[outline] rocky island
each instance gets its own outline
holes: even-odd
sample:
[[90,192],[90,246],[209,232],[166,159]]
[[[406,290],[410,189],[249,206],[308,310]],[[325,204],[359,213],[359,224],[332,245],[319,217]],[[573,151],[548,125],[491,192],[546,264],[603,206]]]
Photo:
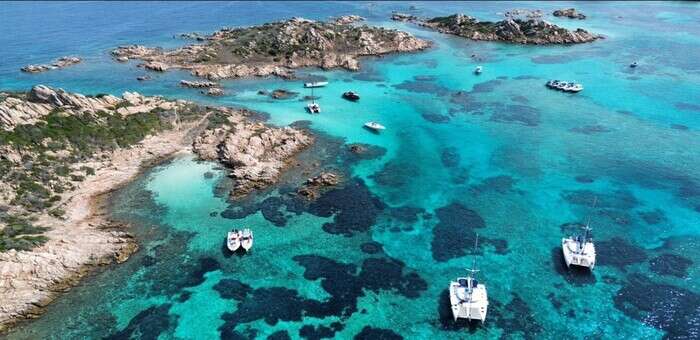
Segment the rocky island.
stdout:
[[556,10],[552,13],[555,17],[566,17],[572,19],[577,19],[581,20],[586,19],[586,16],[582,13],[578,12],[575,8],[570,8],[566,9],[562,9]]
[[134,92],[126,92],[120,97],[104,94],[89,96],[38,85],[26,93],[0,92],[0,302],[0,332],[19,319],[37,317],[58,294],[73,285],[93,266],[125,261],[138,247],[124,226],[108,219],[103,198],[138,174],[143,168],[178,153],[197,153],[201,158],[218,160],[231,168],[236,185],[233,195],[237,196],[272,183],[297,152],[314,141],[309,133],[290,128],[276,128],[248,119],[252,112],[221,107],[203,107],[186,101],[144,96]]
[[423,19],[413,15],[395,13],[391,16],[393,20],[411,22],[430,29],[443,33],[455,35],[473,40],[488,41],[498,41],[525,44],[572,44],[592,42],[602,37],[579,28],[572,31],[547,22],[537,17],[530,17],[523,19],[509,15],[503,20],[495,22],[487,21],[480,21],[473,17],[462,14],[456,14],[448,16]]
[[328,22],[316,21],[298,18],[256,26],[243,28],[225,28],[205,37],[203,44],[194,44],[171,50],[166,50],[138,45],[122,46],[112,51],[114,58],[119,61],[137,59],[144,62],[141,66],[149,70],[162,72],[171,69],[180,69],[189,70],[193,75],[211,80],[257,76],[277,76],[288,78],[293,76],[293,70],[300,67],[343,68],[349,70],[359,70],[358,58],[362,56],[375,56],[398,52],[418,51],[431,46],[428,41],[417,38],[406,32],[378,27],[351,25],[363,18],[355,16],[344,16]]
[[38,73],[56,69],[64,68],[73,65],[80,63],[82,60],[77,57],[65,56],[56,60],[50,64],[34,65],[30,64],[21,68],[21,71],[29,73]]

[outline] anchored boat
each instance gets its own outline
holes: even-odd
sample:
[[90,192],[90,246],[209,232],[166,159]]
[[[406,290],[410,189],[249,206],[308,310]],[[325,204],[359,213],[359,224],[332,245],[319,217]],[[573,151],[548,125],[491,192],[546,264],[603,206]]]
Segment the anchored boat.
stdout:
[[311,89],[311,95],[312,103],[307,104],[306,109],[307,109],[309,113],[315,114],[319,114],[321,112],[320,105],[317,103],[315,103],[315,98],[313,92],[313,86]]
[[345,99],[352,101],[357,101],[361,98],[360,97],[357,93],[352,91],[347,91],[349,92],[344,92],[342,96]]
[[[590,215],[585,226],[583,227],[584,233],[582,234],[572,236],[562,239],[562,249],[564,258],[567,268],[573,265],[582,267],[586,267],[592,270],[595,267],[596,257],[595,247],[592,239],[590,236]],[[595,201],[594,199],[593,207],[595,207]]]
[[478,75],[482,73],[483,69],[482,66],[477,66],[474,71],[474,73]]
[[[471,320],[478,320],[485,323],[488,307],[488,299],[486,286],[476,280],[475,275],[479,270],[476,269],[476,258],[474,260],[472,268],[467,270],[468,274],[466,277],[461,277],[456,280],[451,282],[449,288],[451,308],[455,322],[461,318]],[[475,252],[478,245],[478,236],[475,245]]]
[[232,229],[234,230],[229,231],[227,235],[227,247],[230,251],[235,252],[241,245],[241,239],[242,235],[241,231],[237,229]]
[[329,84],[325,81],[320,81],[318,82],[310,82],[304,83],[304,87],[306,88],[310,88],[323,87]]
[[364,126],[369,129],[377,132],[386,129],[386,127],[377,122],[372,121],[364,123]]
[[250,250],[252,248],[253,244],[253,234],[251,230],[247,228],[245,228],[241,233],[241,246],[246,252]]

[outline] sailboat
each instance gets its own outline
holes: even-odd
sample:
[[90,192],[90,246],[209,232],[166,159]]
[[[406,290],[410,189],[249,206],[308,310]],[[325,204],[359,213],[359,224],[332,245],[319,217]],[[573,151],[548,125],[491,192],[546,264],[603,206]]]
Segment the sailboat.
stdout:
[[311,95],[312,103],[307,104],[307,111],[308,109],[309,113],[316,114],[320,113],[321,109],[319,104],[315,103],[315,98],[313,92],[313,86],[311,89]]
[[[451,308],[455,322],[461,318],[471,320],[479,320],[483,324],[486,318],[488,307],[488,299],[486,286],[475,279],[475,274],[480,271],[476,269],[476,258],[474,258],[472,268],[467,270],[468,273],[466,277],[460,277],[450,283],[449,289]],[[475,244],[475,253],[478,246],[478,235]]]
[[[562,238],[562,249],[565,262],[568,268],[572,265],[589,268],[591,271],[595,267],[596,257],[595,247],[592,239],[590,235],[591,228],[590,227],[591,218],[589,214],[587,224],[583,227],[584,233],[566,238]],[[596,201],[594,198],[593,209],[595,206]]]

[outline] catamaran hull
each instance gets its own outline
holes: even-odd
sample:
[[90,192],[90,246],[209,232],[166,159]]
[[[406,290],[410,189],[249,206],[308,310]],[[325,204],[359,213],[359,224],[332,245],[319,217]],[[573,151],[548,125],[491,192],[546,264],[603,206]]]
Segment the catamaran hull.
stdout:
[[582,254],[577,254],[572,247],[576,247],[575,241],[571,239],[562,238],[562,248],[564,260],[568,269],[572,266],[584,267],[593,270],[595,266],[595,251],[592,244],[588,243],[586,248],[586,253]]
[[456,321],[461,318],[461,319],[476,320],[481,322],[485,322],[488,309],[488,303],[486,299],[486,295],[485,288],[480,288],[483,292],[483,300],[470,303],[459,299],[457,291],[460,285],[456,282],[452,282],[450,285],[450,302],[454,320]]

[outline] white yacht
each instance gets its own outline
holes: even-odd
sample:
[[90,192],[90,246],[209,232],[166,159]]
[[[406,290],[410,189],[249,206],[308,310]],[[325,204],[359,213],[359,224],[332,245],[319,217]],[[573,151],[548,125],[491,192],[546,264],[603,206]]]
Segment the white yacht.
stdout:
[[592,239],[590,236],[590,215],[588,221],[584,228],[584,233],[566,238],[562,238],[562,249],[565,262],[568,268],[572,265],[583,267],[586,267],[592,270],[595,267],[596,257],[595,247]]
[[310,82],[304,83],[304,87],[306,88],[310,88],[323,87],[329,84],[328,83],[327,81],[320,81],[318,82]]
[[366,122],[364,125],[365,127],[374,131],[379,131],[384,130],[387,128],[378,122],[370,121],[371,122]]
[[474,73],[478,75],[482,73],[483,69],[482,66],[477,66],[474,71]]
[[471,320],[478,320],[485,323],[489,303],[487,293],[486,286],[475,279],[475,274],[479,271],[475,269],[476,265],[476,261],[474,261],[472,268],[468,270],[468,276],[458,278],[450,283],[449,289],[451,308],[455,322],[460,318]]
[[575,92],[579,92],[583,90],[583,86],[582,85],[577,83],[570,82],[566,84],[562,87],[563,92],[564,91],[577,93]]
[[230,251],[235,252],[241,245],[241,231],[237,229],[232,229],[234,230],[229,231],[227,235],[227,246]]
[[248,228],[245,228],[241,233],[241,246],[245,251],[249,251],[252,248],[253,244],[253,235],[252,231]]
[[321,110],[319,104],[318,104],[314,102],[307,104],[307,107],[306,107],[309,112],[310,113],[317,114],[321,112]]

